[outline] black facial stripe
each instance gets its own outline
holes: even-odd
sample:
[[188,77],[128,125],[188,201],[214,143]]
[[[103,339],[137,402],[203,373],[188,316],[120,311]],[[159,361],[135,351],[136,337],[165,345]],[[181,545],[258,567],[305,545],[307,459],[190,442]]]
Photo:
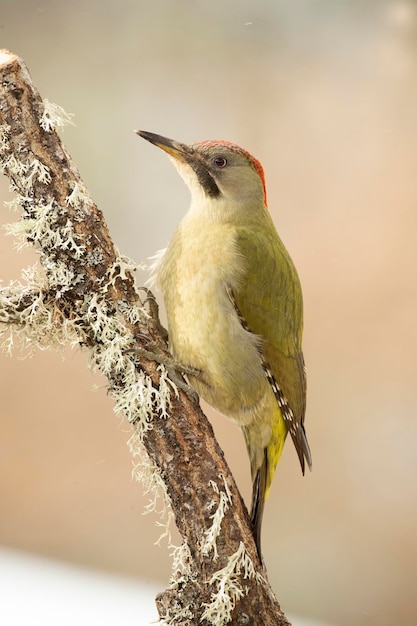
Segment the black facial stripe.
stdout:
[[202,187],[207,195],[211,197],[218,197],[221,192],[214,179],[209,172],[206,165],[197,157],[193,155],[187,155],[186,160],[195,172],[197,176],[199,182]]

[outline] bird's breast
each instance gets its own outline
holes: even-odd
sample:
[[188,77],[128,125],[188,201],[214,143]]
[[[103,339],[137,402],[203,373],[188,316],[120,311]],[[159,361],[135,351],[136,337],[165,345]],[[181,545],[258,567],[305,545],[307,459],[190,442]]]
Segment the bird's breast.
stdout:
[[202,225],[183,223],[177,230],[157,268],[157,280],[163,294],[167,313],[171,349],[179,362],[201,371],[201,375],[190,381],[204,399],[223,413],[237,418],[247,406],[249,414],[253,404],[257,402],[264,392],[265,381],[259,355],[259,338],[243,329],[227,291],[228,286],[233,290],[244,279],[245,261],[236,248],[236,240],[234,228],[228,225]]

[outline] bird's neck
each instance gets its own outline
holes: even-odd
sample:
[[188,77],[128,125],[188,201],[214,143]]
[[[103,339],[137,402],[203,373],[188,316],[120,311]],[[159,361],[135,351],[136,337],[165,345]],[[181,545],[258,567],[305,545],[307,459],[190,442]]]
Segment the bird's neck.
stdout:
[[252,198],[240,198],[237,200],[222,195],[217,198],[210,198],[199,194],[192,197],[192,200],[188,211],[184,219],[186,221],[200,222],[204,225],[211,224],[247,224],[258,222],[266,217],[269,219],[269,211],[263,202]]

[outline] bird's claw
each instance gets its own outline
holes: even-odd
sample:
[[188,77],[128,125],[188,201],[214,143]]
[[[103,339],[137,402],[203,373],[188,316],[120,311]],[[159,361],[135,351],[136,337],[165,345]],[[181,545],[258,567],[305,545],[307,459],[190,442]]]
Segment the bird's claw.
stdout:
[[151,361],[155,361],[165,367],[167,371],[169,379],[173,382],[176,387],[186,392],[189,397],[197,404],[199,400],[199,397],[195,389],[184,380],[183,375],[199,376],[200,371],[194,368],[182,364],[177,361],[171,356],[157,349],[156,351],[146,349],[140,346],[136,346],[131,350],[140,356],[142,356]]

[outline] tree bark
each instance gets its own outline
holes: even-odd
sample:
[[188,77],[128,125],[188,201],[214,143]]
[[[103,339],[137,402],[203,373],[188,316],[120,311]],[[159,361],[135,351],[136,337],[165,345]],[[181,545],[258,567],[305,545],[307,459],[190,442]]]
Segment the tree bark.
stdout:
[[14,283],[0,290],[0,322],[7,333],[30,340],[35,345],[57,346],[69,343],[81,345],[88,351],[92,364],[106,376],[118,412],[123,412],[135,431],[131,446],[138,461],[138,470],[148,485],[160,488],[167,504],[171,507],[183,544],[176,550],[171,584],[156,600],[160,618],[168,625],[289,625],[267,580],[267,573],[258,556],[247,511],[209,423],[194,398],[170,381],[166,371],[152,356],[169,360],[169,353],[151,294],[136,288],[133,275],[134,264],[119,253],[113,243],[101,213],[89,196],[77,170],[55,130],[61,124],[63,112],[41,99],[22,60],[4,49],[0,54],[0,162],[3,173],[8,176],[22,211],[22,218],[13,229],[23,243],[31,243],[39,254],[40,270],[23,283]]

